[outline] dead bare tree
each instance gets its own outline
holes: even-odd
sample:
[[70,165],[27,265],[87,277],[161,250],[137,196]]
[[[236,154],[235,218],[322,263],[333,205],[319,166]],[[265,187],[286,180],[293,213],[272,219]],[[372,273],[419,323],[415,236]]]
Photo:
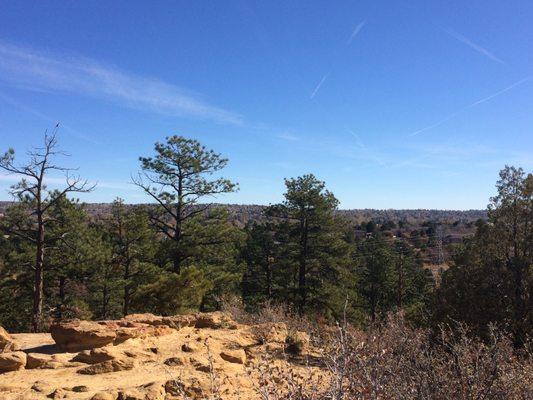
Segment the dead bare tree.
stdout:
[[[22,179],[12,186],[10,192],[16,200],[24,204],[26,222],[17,226],[9,226],[5,228],[9,234],[17,236],[32,243],[35,247],[34,279],[32,320],[32,328],[35,333],[42,329],[43,296],[44,257],[47,243],[46,228],[50,221],[48,211],[62,198],[70,193],[82,193],[92,191],[96,185],[90,185],[88,181],[72,175],[73,169],[59,166],[53,162],[54,157],[67,154],[58,149],[57,134],[59,126],[57,124],[51,133],[45,132],[44,147],[34,148],[27,153],[28,161],[23,164],[15,164],[15,151],[11,147],[0,159],[0,168],[11,174],[19,175]],[[49,190],[46,184],[49,173],[59,171],[65,175],[65,186],[58,190]]]

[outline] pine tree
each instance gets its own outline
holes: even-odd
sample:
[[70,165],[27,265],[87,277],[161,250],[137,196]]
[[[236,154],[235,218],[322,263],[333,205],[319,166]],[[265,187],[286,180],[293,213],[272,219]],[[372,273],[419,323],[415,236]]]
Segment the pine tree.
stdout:
[[[63,154],[58,150],[56,134],[58,125],[50,135],[45,134],[43,148],[35,148],[28,153],[29,161],[25,164],[15,164],[15,153],[14,149],[9,149],[0,160],[0,169],[22,177],[21,181],[11,187],[11,194],[23,203],[26,216],[23,229],[19,229],[15,226],[7,226],[7,234],[16,235],[25,239],[35,247],[34,278],[32,317],[32,328],[34,332],[40,331],[42,327],[44,282],[44,259],[49,240],[47,236],[47,226],[50,222],[49,215],[49,209],[64,196],[70,193],[90,192],[94,186],[90,186],[87,181],[69,175],[70,169],[58,166],[53,161],[54,157]],[[46,183],[49,174],[55,171],[65,172],[65,186],[60,191],[48,191]]]
[[155,147],[156,156],[152,157],[140,157],[142,171],[133,182],[138,186],[156,202],[157,206],[151,209],[149,215],[151,222],[171,243],[171,253],[174,273],[179,274],[183,265],[191,260],[199,250],[219,243],[218,239],[200,236],[192,233],[200,216],[204,222],[210,219],[209,204],[198,204],[202,199],[209,198],[216,195],[235,191],[237,186],[229,180],[221,177],[209,179],[211,175],[217,173],[226,166],[228,160],[224,158],[219,154],[207,149],[197,141],[179,136],[166,137],[166,143],[156,142]]
[[139,286],[154,280],[158,273],[157,268],[152,262],[156,248],[155,244],[156,240],[155,233],[151,227],[144,211],[140,209],[127,209],[122,200],[118,199],[113,202],[111,214],[104,223],[106,239],[112,247],[112,263],[121,275],[122,297],[122,314],[127,315],[130,311],[132,297]]
[[348,247],[343,237],[343,232],[339,227],[339,220],[333,216],[333,211],[338,207],[338,201],[331,192],[325,188],[325,183],[319,180],[311,174],[285,180],[286,190],[284,202],[270,207],[268,213],[270,217],[280,221],[279,230],[286,232],[284,242],[280,244],[281,265],[278,270],[285,271],[287,284],[293,282],[292,298],[300,314],[311,308],[326,308],[333,311],[330,297],[325,290],[330,284],[338,285],[339,271],[347,261]]

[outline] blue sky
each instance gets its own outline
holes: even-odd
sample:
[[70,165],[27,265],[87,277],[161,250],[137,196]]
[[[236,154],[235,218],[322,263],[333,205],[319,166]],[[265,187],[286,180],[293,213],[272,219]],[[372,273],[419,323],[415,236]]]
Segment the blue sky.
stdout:
[[[38,2],[2,1],[0,16],[0,150],[13,146],[22,162],[25,150],[41,142],[44,130],[60,122],[60,145],[72,155],[62,163],[78,167],[80,175],[98,183],[96,191],[81,198],[87,201],[112,201],[117,195],[129,202],[148,201],[129,181],[139,168],[138,155],[151,155],[154,142],[174,133],[195,138],[231,159],[224,175],[240,183],[240,192],[216,199],[222,202],[267,204],[282,200],[283,178],[311,172],[324,181],[341,202],[341,208],[432,208],[455,209],[484,208],[493,191],[498,172],[507,163],[532,171],[533,161],[533,3],[528,1],[348,1],[219,1],[215,2],[183,1],[90,1],[46,1]],[[0,174],[0,199],[11,199],[7,191],[14,178]]]

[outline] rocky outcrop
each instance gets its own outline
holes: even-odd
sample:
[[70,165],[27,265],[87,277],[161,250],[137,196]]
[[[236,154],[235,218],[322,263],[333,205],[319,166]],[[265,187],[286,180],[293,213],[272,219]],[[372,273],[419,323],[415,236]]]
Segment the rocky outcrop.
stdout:
[[78,320],[53,325],[50,330],[52,337],[60,349],[64,351],[73,352],[100,347],[104,346],[113,342],[116,338],[116,332],[108,327],[97,322],[85,321],[76,321]]
[[244,350],[242,349],[239,349],[235,350],[225,350],[220,353],[220,357],[224,360],[231,363],[241,364],[245,364],[246,360],[246,354]]
[[195,314],[189,315],[163,316],[156,316],[152,314],[148,313],[142,314],[132,314],[127,316],[122,320],[128,323],[140,323],[153,326],[165,326],[174,329],[180,329],[186,327],[194,326],[196,322],[197,318]]
[[19,351],[13,352],[5,352],[0,354],[0,373],[19,370],[24,368],[26,364],[26,353]]
[[121,320],[92,322],[93,321],[81,321],[77,320],[56,324],[51,327],[51,333],[54,340],[62,351],[75,352],[97,348],[112,344],[116,345],[131,339],[143,339],[171,334],[174,330],[178,330],[187,327],[191,327],[211,329],[236,329],[237,325],[228,314],[219,312],[200,314],[180,315],[168,317],[156,316],[152,314],[136,314],[130,315]]
[[77,373],[87,375],[94,375],[127,370],[132,370],[135,366],[135,361],[131,359],[126,358],[122,359],[118,359],[110,360],[102,362],[85,367],[78,370]]
[[228,313],[220,312],[212,312],[210,313],[204,313],[196,315],[196,320],[194,326],[195,328],[224,329],[237,329],[238,326]]
[[59,399],[100,400],[164,400],[217,398],[228,400],[260,398],[256,390],[261,374],[272,370],[281,377],[290,372],[291,376],[316,373],[320,367],[306,364],[302,356],[319,357],[321,353],[310,344],[308,335],[287,328],[282,322],[249,326],[237,324],[228,314],[216,312],[172,317],[160,317],[149,314],[132,315],[120,320],[95,322],[73,321],[55,325],[52,331],[58,346],[51,345],[51,337],[46,334],[23,334],[14,337],[29,353],[11,352],[0,353],[4,367],[0,381],[5,380],[10,385],[0,385],[0,399],[10,400],[29,399],[34,400]]
[[27,356],[26,369],[54,369],[66,367],[74,367],[80,364],[72,363],[70,362],[70,358],[68,354],[56,354],[48,355],[50,354],[32,353],[28,353]]
[[0,353],[16,350],[16,346],[13,340],[9,334],[4,328],[0,326]]

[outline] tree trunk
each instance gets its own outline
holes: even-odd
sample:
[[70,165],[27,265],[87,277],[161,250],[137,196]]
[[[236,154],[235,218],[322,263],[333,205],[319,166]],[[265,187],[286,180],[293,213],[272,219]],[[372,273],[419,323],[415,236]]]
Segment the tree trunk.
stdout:
[[174,273],[177,273],[175,274],[180,275],[181,271],[181,258],[179,254],[174,255],[173,266]]
[[270,258],[270,256],[267,261],[266,275],[267,297],[269,301],[272,299],[272,262]]
[[39,332],[42,327],[42,315],[43,293],[43,279],[44,257],[44,242],[45,234],[43,218],[40,212],[38,214],[38,228],[37,241],[36,256],[34,278],[33,303],[32,324],[33,332]]
[[102,306],[101,313],[102,319],[106,319],[107,318],[107,314],[108,294],[108,290],[107,285],[104,285],[102,295]]
[[61,320],[63,316],[63,311],[65,303],[65,295],[66,277],[60,275],[59,280],[59,297],[60,301],[58,307],[58,313],[57,313],[59,320]]
[[398,266],[398,279],[397,286],[398,284],[397,291],[397,307],[400,308],[402,307],[403,296],[404,278],[404,265],[403,255],[400,254],[400,256]]
[[301,226],[300,251],[299,269],[298,276],[298,285],[299,301],[298,310],[300,315],[303,315],[304,310],[306,306],[307,300],[306,276],[307,272],[307,257],[308,225],[307,220],[305,217],[302,221]]
[[181,240],[182,232],[183,212],[184,214],[183,205],[183,178],[180,173],[178,177],[178,197],[176,207],[176,222],[175,226],[174,239],[176,247],[175,254],[173,262],[174,272],[179,276],[181,272],[181,256],[179,253],[179,247]]
[[522,260],[516,258],[510,262],[513,264],[514,290],[514,325],[513,340],[515,348],[522,348],[525,343],[525,339],[526,331],[524,325],[527,315],[526,305],[524,293],[525,292],[523,282],[524,282],[522,266]]
[[131,297],[130,290],[130,285],[129,281],[130,277],[130,267],[129,262],[128,260],[125,264],[124,277],[125,284],[124,285],[124,289],[123,310],[123,314],[124,316],[128,315],[129,311],[130,297]]

